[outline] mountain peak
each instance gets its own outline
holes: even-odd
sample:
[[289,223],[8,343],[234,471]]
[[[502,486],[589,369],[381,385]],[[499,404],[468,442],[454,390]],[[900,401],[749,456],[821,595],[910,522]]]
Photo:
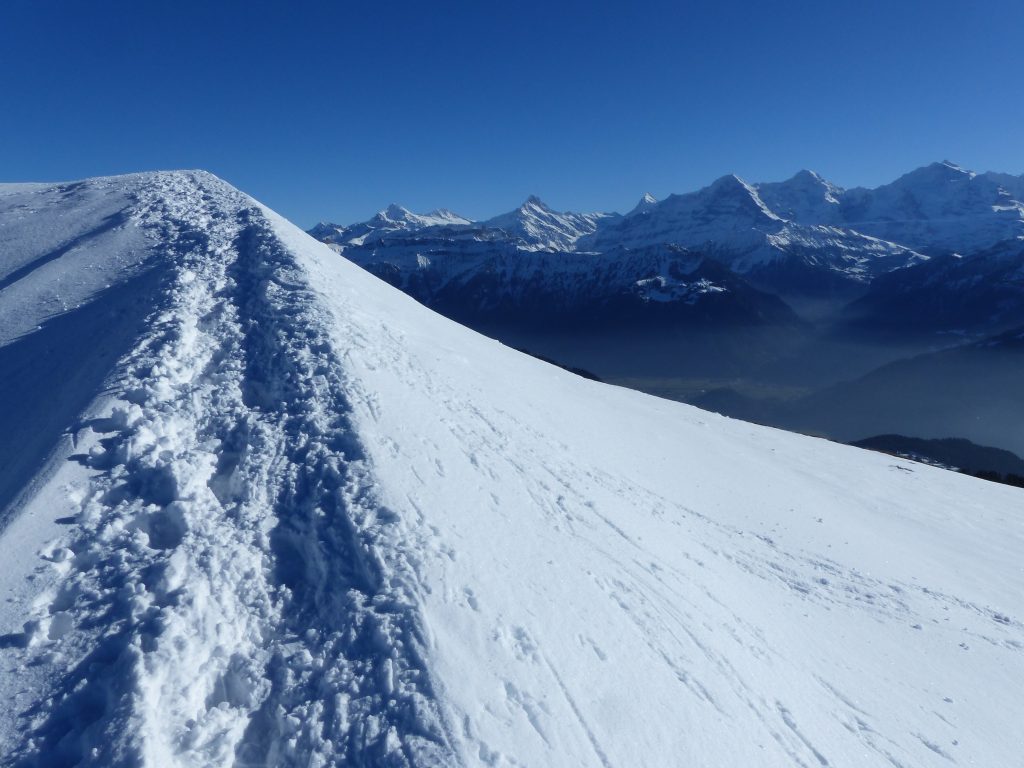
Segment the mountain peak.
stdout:
[[391,203],[386,208],[377,214],[380,218],[391,221],[407,221],[412,215],[410,211],[402,206],[395,203]]
[[709,187],[713,189],[726,189],[730,188],[751,190],[750,185],[734,173],[730,173],[716,179]]
[[976,176],[974,172],[966,169],[959,165],[947,160],[942,160],[916,169],[902,176],[893,183],[897,184],[910,182],[915,183],[931,184],[944,181],[968,181]]
[[791,182],[795,182],[819,184],[829,184],[820,174],[815,171],[808,169],[800,169],[790,180]]
[[735,174],[729,174],[716,180],[708,187],[697,194],[712,199],[727,201],[729,206],[735,206],[737,210],[745,209],[757,216],[764,216],[775,221],[781,218],[770,210],[761,197],[757,188]]
[[539,209],[543,211],[551,211],[550,207],[545,204],[537,195],[532,194],[531,193],[520,207],[520,210]]
[[812,219],[824,215],[822,223],[827,222],[830,214],[819,207],[823,202],[829,206],[838,204],[838,199],[843,193],[842,188],[832,183],[813,170],[802,169],[786,181],[763,183],[756,185],[757,192],[772,210],[789,219]]
[[649,193],[645,192],[637,204],[626,216],[630,216],[646,212],[657,206],[658,201],[654,196]]
[[948,160],[933,163],[926,168],[936,174],[942,174],[944,177],[954,179],[970,179],[976,176],[974,172],[967,169],[958,164]]
[[494,217],[482,223],[485,227],[503,230],[517,239],[520,248],[528,250],[569,250],[580,236],[592,233],[596,229],[597,221],[607,215],[603,214],[587,214],[554,211],[535,195],[530,195],[523,204],[511,212]]

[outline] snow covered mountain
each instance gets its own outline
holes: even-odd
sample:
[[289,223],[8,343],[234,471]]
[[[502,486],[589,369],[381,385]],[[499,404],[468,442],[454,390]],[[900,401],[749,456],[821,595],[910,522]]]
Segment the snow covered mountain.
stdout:
[[[806,169],[786,181],[751,184],[731,174],[696,192],[672,195],[660,202],[647,193],[627,215],[556,213],[532,196],[517,210],[480,223],[482,227],[502,230],[523,249],[565,251],[675,244],[714,252],[735,261],[739,272],[783,258],[791,241],[821,252],[817,260],[834,268],[828,254],[836,250],[842,257],[863,250],[861,274],[869,276],[890,270],[897,261],[877,257],[906,255],[907,251],[969,254],[1024,235],[1024,177],[992,172],[978,174],[949,162],[938,162],[907,173],[892,183],[872,189],[860,188],[845,189]],[[394,205],[370,221],[350,227],[322,223],[310,233],[324,241],[359,244],[365,231],[413,231],[433,226],[466,225],[472,223],[445,210],[420,217]]]
[[616,218],[617,214],[557,212],[552,210],[537,197],[531,195],[518,209],[481,222],[473,222],[445,209],[440,209],[425,215],[415,214],[402,207],[393,204],[366,222],[345,226],[322,222],[308,232],[323,242],[339,246],[360,247],[376,247],[384,237],[393,234],[416,234],[423,237],[454,238],[490,243],[498,241],[511,243],[518,249],[526,251],[558,251],[571,250],[577,239],[594,231],[598,223],[605,218]]
[[581,237],[593,233],[604,220],[619,218],[617,214],[595,213],[562,213],[554,211],[535,196],[530,196],[521,206],[513,211],[483,222],[483,226],[505,232],[522,250],[541,251],[569,251]]
[[[368,267],[442,312],[463,318],[479,308],[478,282],[493,284],[490,293],[522,297],[527,290],[540,290],[536,299],[519,303],[537,305],[564,289],[575,295],[591,286],[597,303],[610,290],[591,280],[568,289],[566,273],[577,271],[579,261],[566,253],[586,253],[618,258],[637,270],[628,282],[637,283],[649,278],[646,260],[627,254],[677,246],[721,263],[752,287],[780,296],[808,320],[834,315],[841,304],[860,298],[880,275],[900,283],[903,268],[923,264],[930,254],[944,256],[954,251],[967,256],[1008,246],[1024,236],[1024,177],[993,173],[976,174],[944,161],[920,168],[876,189],[843,189],[811,171],[802,171],[784,182],[751,184],[731,174],[696,192],[671,195],[660,202],[647,193],[627,215],[557,213],[533,196],[515,211],[475,224],[453,215],[418,217],[401,209],[349,228],[321,224],[310,233],[342,251],[347,258]],[[456,253],[460,254],[460,283],[470,289],[460,307],[450,277]],[[504,264],[523,252],[540,252],[541,258],[528,260],[529,269],[509,268]],[[444,305],[432,301],[438,286],[448,287]],[[994,333],[997,327],[980,328],[981,333]],[[472,266],[484,271],[470,276]]]
[[347,227],[320,221],[309,233],[324,242],[342,245],[362,245],[369,239],[392,232],[411,232],[430,227],[444,227],[468,225],[472,222],[446,209],[439,209],[426,214],[416,214],[397,204],[392,204],[367,221]]
[[640,200],[634,208],[624,215],[628,217],[644,213],[655,207],[658,201],[654,196],[649,193],[644,193]]
[[844,227],[928,253],[956,252],[966,255],[991,247],[1001,241],[1024,236],[1024,178],[992,173],[976,174],[947,161],[917,169],[886,185],[873,189],[857,188],[844,190],[805,170],[786,182],[756,185],[758,192],[771,208],[789,220],[805,224],[819,224]]
[[828,181],[815,172],[803,169],[787,181],[754,184],[757,193],[767,206],[781,217],[789,221],[834,226],[844,223],[840,210],[844,190]]
[[870,234],[899,241],[931,252],[953,251],[966,255],[992,246],[1001,241],[1024,235],[1024,204],[1010,191],[987,175],[978,175],[946,161],[912,171],[890,184],[871,190],[851,189],[844,197],[844,217],[850,225]]
[[919,261],[923,258],[908,248],[833,226],[800,223],[788,220],[771,209],[761,197],[757,188],[734,175],[729,175],[694,193],[675,195],[632,212],[629,216],[602,222],[594,234],[580,239],[577,248],[600,251],[619,246],[630,248],[647,247],[660,243],[674,243],[713,256],[733,269],[785,292],[790,287],[822,281],[846,280],[856,283],[867,283],[875,276]]
[[861,450],[729,420],[691,407],[588,381],[510,350],[430,311],[318,243],[255,201],[204,172],[139,174],[65,185],[0,185],[0,395],[4,457],[31,451],[33,462],[0,466],[4,483],[0,581],[0,754],[16,765],[267,766],[564,766],[1014,765],[1024,747],[1017,722],[1024,677],[1024,534],[1020,490]]
[[[514,308],[598,307],[612,296],[644,293],[639,288],[665,276],[664,252],[696,251],[685,259],[714,271],[717,290],[700,294],[720,305],[737,295],[737,288],[751,298],[758,289],[785,295],[858,295],[875,276],[925,259],[909,249],[836,227],[803,225],[789,222],[769,209],[753,186],[729,175],[708,188],[689,195],[674,195],[660,203],[647,194],[628,215],[557,213],[533,196],[513,212],[474,224],[393,226],[375,220],[345,229],[322,224],[310,234],[337,247],[345,257],[365,267],[442,313],[473,324],[510,318]],[[659,301],[694,303],[698,294],[661,291]],[[727,272],[709,266],[711,259],[726,265]],[[578,324],[590,321],[590,315],[573,320]]]

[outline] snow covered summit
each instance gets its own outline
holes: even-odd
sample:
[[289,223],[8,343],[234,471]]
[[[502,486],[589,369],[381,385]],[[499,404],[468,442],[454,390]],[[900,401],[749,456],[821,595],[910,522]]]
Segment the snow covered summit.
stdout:
[[1014,765],[1024,748],[1018,722],[1024,671],[1021,491],[910,462],[748,424],[581,378],[503,347],[431,312],[208,173],[146,173],[61,185],[0,185],[0,459],[2,522],[0,588],[0,753],[16,765],[271,766],[665,766],[877,766]]
[[522,250],[535,251],[563,251],[571,248],[583,236],[594,232],[603,219],[616,218],[618,214],[557,212],[548,207],[541,199],[531,194],[520,207],[508,213],[497,216],[482,223],[485,227],[503,231],[512,237]]
[[432,227],[457,227],[469,225],[471,221],[444,208],[435,210],[426,214],[416,214],[401,206],[393,203],[367,221],[346,227],[326,222],[321,222],[309,232],[323,242],[350,245],[363,245],[371,238],[398,232],[413,232]]

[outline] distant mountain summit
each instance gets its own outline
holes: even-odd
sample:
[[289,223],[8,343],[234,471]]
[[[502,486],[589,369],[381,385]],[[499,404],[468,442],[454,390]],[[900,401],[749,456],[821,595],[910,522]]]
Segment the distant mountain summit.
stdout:
[[[366,222],[345,226],[323,222],[310,232],[328,242],[359,245],[367,233],[411,232],[434,227],[459,227],[500,230],[522,250],[605,250],[612,247],[635,247],[672,243],[687,247],[706,246],[718,251],[744,251],[760,243],[764,234],[777,234],[786,224],[839,229],[894,244],[902,249],[929,254],[956,252],[966,255],[993,246],[1002,241],[1024,236],[1024,176],[993,172],[975,173],[947,160],[921,167],[877,188],[842,188],[810,170],[802,170],[786,181],[750,183],[731,173],[694,192],[673,195],[661,201],[646,193],[628,214],[556,212],[534,195],[514,210],[477,223],[444,209],[421,215],[393,204]],[[791,232],[802,232],[805,243],[824,233],[790,227]]]
[[763,183],[756,185],[757,192],[765,203],[781,217],[790,221],[826,225],[838,225],[842,223],[840,212],[840,202],[843,192],[841,188],[827,181],[814,171],[802,170],[788,180],[781,182]]
[[[856,311],[883,313],[869,322],[911,314],[907,326],[927,328],[933,319],[947,332],[956,317],[978,332],[996,332],[1018,318],[1014,260],[1024,237],[1024,176],[973,172],[945,160],[920,168],[876,189],[844,189],[811,170],[802,170],[783,182],[751,183],[732,173],[699,190],[658,199],[646,193],[628,214],[559,212],[532,195],[514,210],[477,222],[443,209],[422,215],[393,204],[368,221],[347,226],[322,223],[310,232],[348,257],[429,304],[443,294],[446,311],[461,315],[483,308],[551,304],[555,284],[576,295],[590,289],[593,302],[623,291],[625,285],[649,285],[660,269],[645,255],[670,246],[684,249],[694,258],[718,262],[752,289],[776,294],[809,317],[833,314],[840,305],[867,296]],[[987,296],[998,302],[989,313],[981,311]],[[568,254],[603,255],[604,259],[568,258]],[[667,297],[695,297],[688,291],[663,293]],[[943,257],[933,268],[924,267],[930,256]],[[955,253],[969,258],[949,263],[944,257]],[[528,262],[516,262],[525,253],[541,254]],[[937,312],[923,310],[937,302],[947,308]],[[619,269],[608,270],[609,259],[619,259]],[[965,295],[964,285],[979,286]],[[478,292],[486,284],[486,302]]]
[[334,244],[361,245],[375,236],[396,232],[410,232],[430,227],[459,226],[472,224],[470,220],[460,216],[446,209],[438,209],[427,214],[416,214],[399,205],[392,203],[385,209],[379,212],[368,221],[347,226],[341,226],[325,222],[320,223],[308,232],[321,241]]
[[806,170],[786,181],[756,185],[761,197],[778,214],[796,223],[844,227],[930,254],[953,252],[967,254],[993,246],[1000,241],[1024,235],[1024,178],[1001,174],[978,174],[944,160],[912,171],[891,183],[873,189],[857,188],[845,190]]
[[630,212],[626,214],[627,217],[646,213],[655,207],[658,201],[654,196],[649,193],[645,193],[635,207]]
[[346,226],[322,222],[308,232],[321,241],[340,246],[362,246],[375,243],[389,235],[398,235],[424,232],[422,236],[443,238],[454,236],[488,242],[505,241],[524,251],[549,251],[572,250],[580,237],[594,232],[602,219],[619,218],[619,214],[559,212],[553,210],[538,197],[531,194],[517,209],[484,221],[475,222],[445,209],[439,209],[427,214],[416,214],[403,207],[393,204],[367,221]]
[[601,220],[619,218],[618,214],[557,212],[548,207],[540,198],[531,195],[521,206],[510,212],[482,222],[482,226],[506,232],[522,250],[541,251],[557,251],[572,250],[579,239],[596,231]]
[[[878,274],[919,261],[923,257],[904,246],[867,237],[856,231],[835,226],[831,216],[827,226],[799,223],[777,213],[762,197],[760,187],[728,174],[698,192],[672,195],[660,202],[647,201],[642,216],[633,214],[601,223],[594,234],[581,238],[577,248],[601,252],[618,246],[629,248],[649,247],[662,243],[674,243],[711,256],[766,287],[779,291],[803,293],[844,282],[865,283]],[[809,172],[795,176],[788,187],[779,184],[768,190],[772,199],[799,202],[807,209],[816,195],[824,202],[836,188]]]

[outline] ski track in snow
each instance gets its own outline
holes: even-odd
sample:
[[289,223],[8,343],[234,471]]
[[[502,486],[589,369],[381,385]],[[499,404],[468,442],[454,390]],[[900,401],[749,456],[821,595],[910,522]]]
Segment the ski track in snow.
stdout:
[[[786,657],[753,625],[715,596],[721,583],[765,582],[782,586],[794,602],[809,602],[829,611],[833,606],[859,613],[861,621],[882,624],[891,621],[918,629],[938,612],[968,638],[1015,652],[1024,651],[1024,633],[1019,622],[1013,622],[1013,632],[1000,631],[1009,623],[992,610],[919,585],[882,582],[828,559],[781,550],[771,538],[722,523],[595,469],[578,478],[579,464],[554,465],[521,460],[504,453],[509,437],[525,425],[493,422],[471,406],[449,399],[440,388],[431,394],[454,413],[447,421],[461,444],[474,448],[464,458],[494,480],[511,469],[553,531],[568,533],[575,542],[588,547],[619,576],[591,574],[598,588],[638,629],[637,635],[664,664],[664,675],[680,682],[680,696],[689,696],[720,719],[738,722],[737,703],[780,748],[791,766],[835,766],[801,730],[793,713],[783,702],[766,700],[754,682],[730,661],[738,649],[758,663],[786,665]],[[691,537],[693,550],[676,552],[684,567],[651,557],[644,545],[598,511],[588,495],[575,488],[577,478],[586,488],[603,487],[616,496],[630,499],[632,507],[697,532]],[[517,660],[536,664],[540,691],[558,691],[592,747],[592,757],[581,764],[611,766],[600,740],[599,730],[588,723],[540,642],[521,626],[508,627],[499,621],[493,633]],[[831,717],[880,760],[897,768],[921,764],[883,734],[887,724],[865,711],[824,678],[815,677]],[[511,708],[520,709],[539,738],[548,746],[552,729],[564,727],[566,717],[510,680],[504,683]],[[467,725],[466,738],[477,741],[482,763],[498,765],[520,765],[512,756],[496,752]],[[915,733],[914,738],[948,761],[957,762],[927,739]],[[604,652],[586,638],[579,638],[604,662]],[[725,683],[715,694],[702,677]],[[462,602],[457,590],[447,590],[450,602]],[[640,764],[659,764],[655,756],[640,757]],[[478,610],[471,592],[463,598],[473,610]],[[477,424],[477,431],[466,433],[466,424]],[[748,729],[738,738],[756,738]],[[496,497],[493,512],[502,513]],[[587,697],[585,687],[574,695]],[[438,476],[446,474],[438,463]]]
[[[503,503],[494,490],[478,494],[487,514],[511,522],[507,531],[547,531],[552,540],[572,540],[575,566],[583,549],[600,568],[586,572],[601,594],[637,628],[632,640],[645,644],[662,667],[662,677],[679,681],[678,697],[689,697],[707,717],[733,724],[749,719],[740,738],[756,743],[765,737],[775,744],[779,755],[763,757],[765,765],[827,766],[843,764],[802,727],[796,711],[813,711],[818,730],[824,717],[860,746],[861,764],[903,766],[930,764],[887,735],[897,729],[886,713],[871,714],[855,702],[860,698],[789,657],[789,649],[776,647],[760,628],[722,600],[745,593],[768,595],[793,613],[818,608],[818,623],[806,622],[817,631],[829,633],[829,613],[836,609],[862,626],[895,626],[954,634],[965,651],[969,641],[986,643],[1020,664],[1024,635],[1021,624],[989,608],[915,583],[880,580],[831,558],[780,547],[771,535],[724,523],[583,461],[578,452],[563,444],[535,452],[532,446],[548,446],[551,437],[499,408],[485,414],[441,380],[432,379],[416,360],[403,357],[403,339],[392,336],[368,351],[367,370],[395,371],[399,390],[423,390],[479,483],[499,489],[518,488],[532,503],[524,507]],[[572,748],[579,765],[614,765],[601,739],[609,738],[582,713],[576,698],[593,704],[592,693],[576,674],[574,693],[546,654],[543,635],[551,635],[563,662],[565,638],[539,615],[535,628],[507,624],[499,614],[493,617],[491,653],[505,652],[505,712],[487,703],[481,713],[465,713],[463,738],[475,744],[479,762],[492,765],[521,765],[514,755],[494,748],[478,731],[490,720],[501,732],[513,729],[520,716],[536,736],[541,753],[554,754],[571,739],[567,723],[575,721],[586,742]],[[414,475],[428,500],[432,482],[460,482],[449,463],[455,454],[450,446],[399,444],[392,424],[384,424],[381,454],[391,454]],[[648,545],[601,512],[595,497],[623,499],[636,517],[618,510],[617,518],[633,522],[646,516],[687,531],[671,560],[652,555]],[[797,705],[767,698],[756,670],[760,665],[810,680],[811,690],[795,685]],[[442,601],[452,610],[467,609],[479,615],[481,599],[454,575],[449,583],[440,575]],[[534,577],[529,607],[556,601]],[[455,563],[473,555],[445,543],[437,554]],[[932,748],[940,738],[908,734],[935,755],[951,761],[950,755]],[[413,493],[406,497],[413,514],[431,505]],[[637,764],[660,765],[659,752],[633,756]],[[935,711],[933,723],[943,733],[956,732],[951,723]],[[603,663],[606,652],[581,636],[579,646],[589,646]],[[430,457],[416,466],[417,447],[423,448]],[[438,536],[438,541],[457,542],[457,535]],[[706,750],[705,755],[723,752],[720,744]],[[735,764],[719,757],[708,765]],[[370,419],[380,418],[377,408],[369,407]],[[523,677],[533,680],[532,690],[523,687]],[[572,599],[587,606],[582,591]],[[552,692],[560,692],[563,702],[553,701]],[[677,742],[694,741],[686,732]],[[828,661],[843,666],[842,656]]]
[[[749,425],[570,376],[456,327],[362,273],[208,173],[151,174],[133,187],[133,203],[113,227],[138,226],[166,268],[144,336],[116,366],[108,389],[76,427],[77,461],[88,481],[67,486],[76,525],[41,551],[39,593],[23,632],[0,636],[0,661],[17,687],[16,670],[41,670],[42,688],[18,717],[2,763],[21,766],[664,766],[920,766],[996,764],[1024,749],[1012,726],[1024,679],[1024,610],[1015,591],[1019,492],[884,457]],[[69,253],[56,241],[43,261],[7,279],[11,286]]]
[[38,618],[26,626],[24,663],[53,661],[48,641],[58,640],[69,671],[54,680],[51,695],[23,715],[26,739],[18,748],[18,765],[176,765],[412,765],[449,763],[450,747],[422,657],[423,628],[415,607],[416,577],[408,552],[381,548],[402,538],[379,533],[400,523],[376,502],[360,445],[348,422],[345,380],[309,302],[293,257],[278,244],[261,210],[236,192],[237,217],[225,214],[222,184],[208,177],[169,175],[144,195],[134,216],[171,252],[177,271],[163,306],[153,318],[151,333],[121,367],[122,400],[113,402],[110,415],[82,426],[102,434],[99,447],[77,458],[97,472],[81,504],[79,535],[46,554],[65,574],[37,604]]

